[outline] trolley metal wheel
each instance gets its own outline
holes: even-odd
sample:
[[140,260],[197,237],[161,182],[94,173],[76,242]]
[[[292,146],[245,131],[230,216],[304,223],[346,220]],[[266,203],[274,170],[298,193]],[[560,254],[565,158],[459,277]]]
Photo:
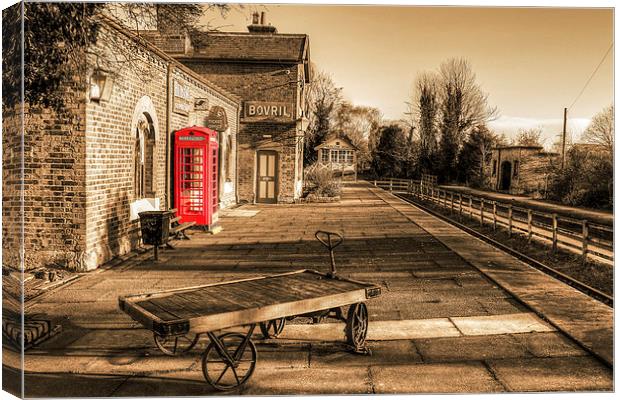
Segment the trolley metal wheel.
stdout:
[[257,353],[255,345],[250,339],[251,333],[247,335],[231,332],[220,335],[219,338],[212,334],[209,334],[211,341],[202,356],[202,369],[204,377],[207,383],[215,389],[223,391],[230,390],[240,387],[250,378],[254,371],[257,359]]
[[154,332],[154,339],[157,346],[162,353],[171,356],[177,356],[189,352],[197,343],[199,339],[199,335],[191,336],[193,335],[176,335],[162,336]]
[[363,303],[357,303],[350,306],[347,313],[347,319],[345,331],[348,344],[353,347],[353,350],[357,352],[366,352],[365,342],[368,329],[368,313],[366,305]]
[[280,318],[274,319],[269,321],[260,323],[260,329],[262,334],[265,339],[274,338],[278,337],[278,336],[283,330],[285,326],[286,322],[286,318]]

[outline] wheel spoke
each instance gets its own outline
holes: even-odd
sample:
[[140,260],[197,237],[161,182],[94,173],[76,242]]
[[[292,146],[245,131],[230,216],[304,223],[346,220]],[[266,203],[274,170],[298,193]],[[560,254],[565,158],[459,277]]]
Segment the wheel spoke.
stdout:
[[225,363],[227,364],[223,371],[220,375],[216,380],[215,383],[218,384],[220,384],[219,383],[230,366],[228,362]]
[[241,383],[240,382],[238,375],[236,371],[236,368],[232,367],[232,370],[235,378],[237,382],[237,385]]
[[215,345],[216,342],[212,340],[202,357],[202,364],[203,374],[207,382],[212,385],[215,389],[224,390],[228,390],[233,389],[242,385],[249,379],[253,372],[256,364],[256,349],[249,337],[236,333],[226,333],[218,337],[219,344]]

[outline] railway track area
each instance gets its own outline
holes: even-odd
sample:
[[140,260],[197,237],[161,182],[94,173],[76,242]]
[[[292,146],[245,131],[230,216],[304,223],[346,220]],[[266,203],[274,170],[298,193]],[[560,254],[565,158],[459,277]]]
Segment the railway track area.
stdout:
[[481,224],[473,219],[456,217],[443,207],[432,202],[422,200],[412,194],[398,193],[392,193],[397,197],[420,208],[426,212],[443,220],[513,256],[533,267],[563,282],[597,300],[613,308],[613,269],[606,265],[602,265],[591,261],[584,262],[582,258],[567,251],[559,251],[551,252],[548,246],[538,242],[534,243],[526,235],[512,234],[510,238],[505,232],[500,232],[496,226]]

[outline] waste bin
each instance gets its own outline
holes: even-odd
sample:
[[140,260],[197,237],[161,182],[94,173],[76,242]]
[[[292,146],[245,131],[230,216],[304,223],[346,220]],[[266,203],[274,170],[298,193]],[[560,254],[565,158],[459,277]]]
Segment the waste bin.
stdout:
[[157,252],[158,246],[165,244],[168,240],[169,235],[170,217],[171,213],[168,211],[146,211],[139,213],[142,238],[143,243],[155,246],[154,247],[154,259],[157,260]]

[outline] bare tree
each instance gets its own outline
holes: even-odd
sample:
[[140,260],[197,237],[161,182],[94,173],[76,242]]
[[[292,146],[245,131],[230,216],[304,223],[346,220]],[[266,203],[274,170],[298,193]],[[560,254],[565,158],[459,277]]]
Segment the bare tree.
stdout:
[[611,153],[613,152],[614,134],[615,134],[614,125],[614,106],[612,105],[607,107],[593,117],[589,125],[581,136],[581,140],[586,143],[597,144],[603,146]]
[[[417,135],[419,139],[419,163],[423,171],[431,170],[435,153],[437,152],[438,115],[440,110],[439,85],[439,77],[436,73],[430,72],[423,72],[417,77],[413,87],[409,111],[415,122],[417,130]],[[410,139],[414,139],[411,134]]]
[[542,147],[542,142],[541,138],[542,132],[542,127],[535,127],[537,128],[519,129],[516,137],[513,140],[513,145],[526,146],[538,146]]
[[468,62],[463,59],[449,59],[441,64],[439,69],[440,81],[440,110],[441,118],[439,123],[441,136],[440,141],[440,174],[445,181],[455,179],[457,155],[461,146],[468,134],[475,126],[484,125],[497,115],[497,109],[489,106],[487,101],[488,97],[476,82],[474,74]]
[[334,125],[332,131],[341,136],[347,137],[358,149],[358,155],[357,157],[360,168],[365,169],[370,161],[370,153],[375,150],[378,143],[382,117],[381,112],[376,108],[364,106],[356,106],[347,101],[343,101],[338,107],[334,120]]
[[314,147],[321,143],[333,127],[334,121],[333,121],[339,105],[343,102],[341,88],[336,87],[330,75],[322,71],[315,70],[312,80],[304,94],[305,108],[305,114],[308,119],[308,126],[305,137],[305,143],[304,160],[306,165],[312,164],[316,159],[316,154]]
[[497,108],[488,106],[488,96],[476,82],[476,77],[468,61],[461,59],[449,59],[441,64],[439,69],[440,79],[441,111],[443,118],[443,129],[453,130],[456,135],[462,139],[473,127],[485,124],[497,116]]

